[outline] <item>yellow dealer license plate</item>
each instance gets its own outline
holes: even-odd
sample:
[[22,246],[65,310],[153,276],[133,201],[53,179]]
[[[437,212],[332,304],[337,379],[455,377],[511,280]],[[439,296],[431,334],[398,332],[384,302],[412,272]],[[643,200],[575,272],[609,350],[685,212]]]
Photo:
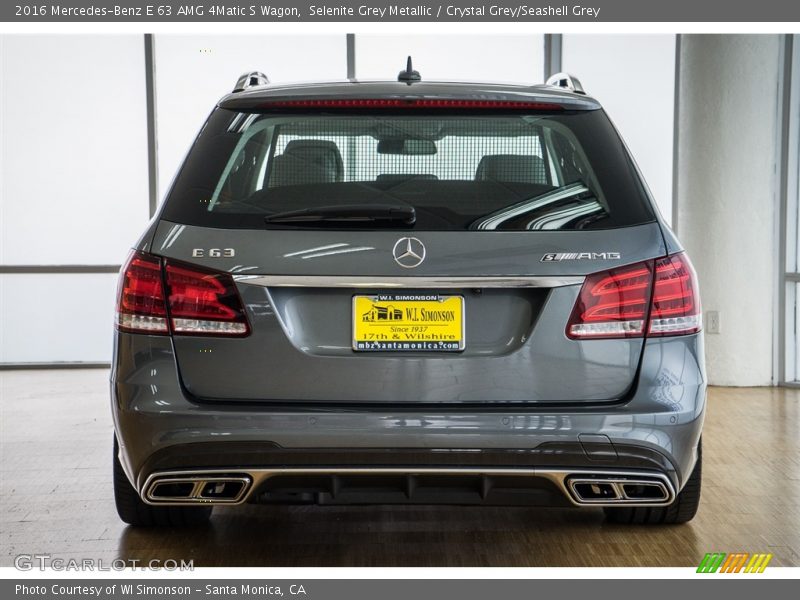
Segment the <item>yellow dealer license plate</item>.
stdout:
[[465,348],[464,325],[464,301],[462,296],[445,296],[434,294],[383,294],[379,295],[358,295],[353,297],[353,349],[357,351],[412,352],[460,352]]

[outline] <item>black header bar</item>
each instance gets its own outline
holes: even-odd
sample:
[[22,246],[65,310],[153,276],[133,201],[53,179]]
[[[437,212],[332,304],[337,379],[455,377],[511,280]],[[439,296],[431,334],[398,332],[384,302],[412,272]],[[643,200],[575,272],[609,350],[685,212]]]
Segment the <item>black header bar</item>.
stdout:
[[786,23],[800,22],[800,2],[789,0],[590,0],[584,2],[547,3],[527,0],[493,0],[489,2],[411,0],[408,4],[382,0],[332,0],[328,1],[304,0],[261,2],[253,0],[232,1],[118,0],[74,0],[32,1],[12,0],[0,3],[0,22],[128,22],[145,23],[168,22],[498,22],[778,22]]

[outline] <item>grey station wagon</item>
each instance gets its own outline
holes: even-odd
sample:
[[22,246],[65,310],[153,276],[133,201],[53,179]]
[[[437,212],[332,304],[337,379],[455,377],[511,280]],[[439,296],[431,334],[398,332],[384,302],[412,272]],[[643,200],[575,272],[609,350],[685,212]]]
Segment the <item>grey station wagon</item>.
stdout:
[[623,523],[682,523],[694,517],[700,497],[702,427],[706,394],[700,300],[691,262],[658,212],[634,161],[601,106],[569,74],[556,75],[542,86],[425,82],[409,63],[395,81],[273,85],[260,73],[247,73],[214,109],[197,138],[158,213],[129,256],[119,278],[111,394],[114,425],[114,489],[119,516],[130,525],[181,525],[207,520],[216,504],[479,504],[604,508],[609,521]]

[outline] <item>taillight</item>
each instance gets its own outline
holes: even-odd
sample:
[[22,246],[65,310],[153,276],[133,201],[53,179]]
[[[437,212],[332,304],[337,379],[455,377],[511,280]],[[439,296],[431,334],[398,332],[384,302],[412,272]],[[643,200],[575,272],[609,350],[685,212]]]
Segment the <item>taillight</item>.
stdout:
[[203,270],[190,266],[166,262],[166,281],[172,332],[179,334],[242,336],[248,334],[248,327],[242,304],[230,274]]
[[129,257],[120,277],[118,288],[117,313],[117,328],[122,331],[158,334],[168,334],[164,293],[162,281],[160,259],[140,252],[132,252]]
[[695,274],[686,254],[677,254],[672,256],[653,261],[645,261],[624,267],[590,275],[585,280],[568,323],[566,333],[572,339],[600,339],[651,336],[680,335],[698,332],[701,326],[701,314]]
[[117,327],[122,331],[155,334],[168,334],[171,330],[174,334],[191,335],[242,336],[248,334],[249,328],[242,304],[230,275],[166,261],[164,266],[159,258],[138,251],[131,254],[122,273],[118,290]]
[[648,334],[652,336],[676,335],[694,333],[700,330],[702,316],[696,276],[690,261],[685,254],[678,254],[655,261],[655,278],[649,330]]
[[652,285],[652,260],[633,265],[591,275],[586,278],[572,313],[567,329],[568,336],[572,338],[608,338],[641,336],[645,329]]

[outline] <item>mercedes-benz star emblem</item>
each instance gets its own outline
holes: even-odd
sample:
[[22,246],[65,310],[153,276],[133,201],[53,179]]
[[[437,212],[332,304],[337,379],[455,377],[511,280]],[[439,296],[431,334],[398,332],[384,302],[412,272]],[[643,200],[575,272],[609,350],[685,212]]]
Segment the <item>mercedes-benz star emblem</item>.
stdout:
[[401,267],[408,268],[413,268],[418,266],[424,261],[426,254],[426,250],[424,245],[419,239],[412,237],[402,237],[395,244],[392,251],[394,259]]

